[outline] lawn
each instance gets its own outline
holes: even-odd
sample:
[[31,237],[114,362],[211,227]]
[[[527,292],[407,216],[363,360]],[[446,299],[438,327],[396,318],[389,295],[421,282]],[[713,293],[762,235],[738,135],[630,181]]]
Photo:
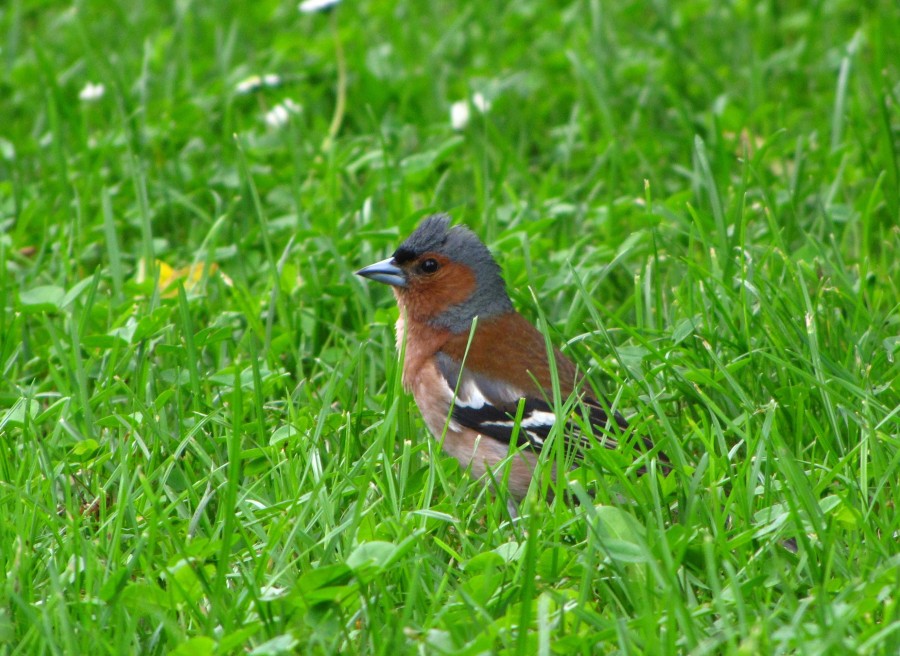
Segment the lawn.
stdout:
[[[502,3],[350,2],[328,11],[299,12],[296,2],[130,2],[5,0],[0,15],[0,654],[900,654],[900,4],[893,0],[811,2],[530,0]],[[504,499],[439,451],[400,382],[393,326],[398,312],[389,290],[352,272],[389,254],[423,217],[438,210],[471,227],[494,250],[516,306],[585,371],[593,387],[668,454],[674,471],[640,475],[626,452],[599,451],[554,484],[543,474],[513,520]]]

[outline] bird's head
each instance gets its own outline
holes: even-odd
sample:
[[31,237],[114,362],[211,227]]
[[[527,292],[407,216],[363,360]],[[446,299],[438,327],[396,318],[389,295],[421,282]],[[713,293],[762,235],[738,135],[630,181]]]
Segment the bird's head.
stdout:
[[513,310],[500,269],[488,249],[474,233],[464,226],[450,227],[450,216],[437,213],[426,218],[389,258],[366,267],[356,272],[360,276],[391,285],[400,306],[411,320],[426,322],[435,327],[443,328],[455,333],[468,332],[474,317],[485,319]]

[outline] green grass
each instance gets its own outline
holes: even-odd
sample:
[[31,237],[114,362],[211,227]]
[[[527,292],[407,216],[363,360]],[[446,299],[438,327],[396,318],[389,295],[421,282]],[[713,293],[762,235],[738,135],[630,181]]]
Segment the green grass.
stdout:
[[[331,14],[300,15],[294,2],[63,3],[7,0],[0,13],[0,654],[538,653],[543,654],[897,654],[900,643],[900,7],[896,2],[521,2],[497,3],[346,2]],[[400,382],[392,328],[397,313],[388,290],[355,278],[352,271],[388,254],[426,213],[446,210],[480,234],[498,255],[516,305],[587,370],[593,383],[676,463],[671,476],[636,476],[625,454],[599,453],[561,484],[587,503],[527,501],[512,522],[503,501],[437,451]],[[479,92],[491,103],[460,131],[450,127],[450,106]],[[281,127],[268,127],[263,116],[288,99],[301,106]],[[242,79],[276,73],[279,83],[238,94]],[[197,275],[171,287],[168,269],[192,266]],[[102,98],[79,99],[88,82],[105,86]]]

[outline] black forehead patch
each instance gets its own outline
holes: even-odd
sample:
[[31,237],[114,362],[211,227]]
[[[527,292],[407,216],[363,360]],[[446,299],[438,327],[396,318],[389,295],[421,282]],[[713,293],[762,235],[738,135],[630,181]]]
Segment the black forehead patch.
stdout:
[[392,258],[396,264],[401,265],[413,260],[418,256],[415,252],[402,246],[393,253]]

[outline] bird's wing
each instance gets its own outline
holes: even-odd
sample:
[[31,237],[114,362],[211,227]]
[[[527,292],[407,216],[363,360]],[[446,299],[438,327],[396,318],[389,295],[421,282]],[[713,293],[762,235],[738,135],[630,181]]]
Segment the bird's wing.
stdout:
[[[455,397],[450,418],[458,424],[506,443],[511,442],[516,428],[516,417],[520,400],[524,399],[522,418],[518,425],[517,446],[528,445],[540,451],[558,417],[545,399],[465,367],[446,353],[440,352],[437,356],[438,369]],[[578,458],[582,449],[596,442],[614,450],[619,445],[614,436],[613,422],[622,432],[629,425],[617,411],[611,420],[606,410],[594,399],[582,399],[583,414],[575,407],[564,432],[567,447],[572,447]],[[575,414],[583,420],[588,420],[595,432],[591,438],[582,431]]]

